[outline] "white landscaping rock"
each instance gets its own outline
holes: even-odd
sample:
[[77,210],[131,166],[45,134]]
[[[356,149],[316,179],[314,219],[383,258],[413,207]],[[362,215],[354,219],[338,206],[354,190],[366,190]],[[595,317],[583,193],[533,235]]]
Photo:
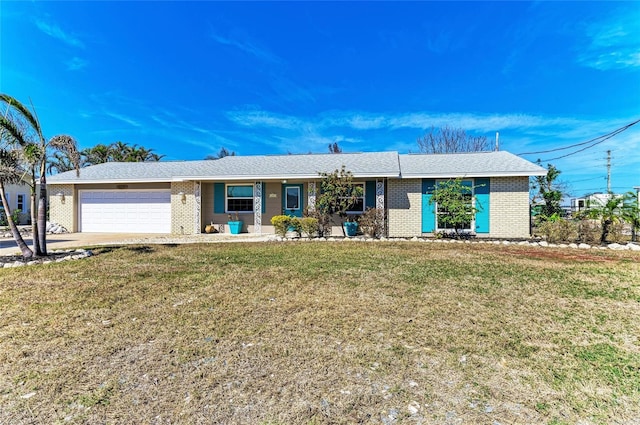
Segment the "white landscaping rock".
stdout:
[[612,243],[608,245],[608,248],[612,250],[622,250],[626,249],[626,247],[617,243]]
[[578,246],[579,249],[591,249],[591,245],[584,243],[580,243]]
[[627,246],[629,250],[636,251],[640,251],[640,245],[633,243],[628,243]]

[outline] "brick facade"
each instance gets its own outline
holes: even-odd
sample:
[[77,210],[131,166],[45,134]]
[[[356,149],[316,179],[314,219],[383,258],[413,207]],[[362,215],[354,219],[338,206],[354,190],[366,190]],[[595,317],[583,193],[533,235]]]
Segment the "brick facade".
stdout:
[[422,206],[421,208],[422,197],[421,193],[422,187],[422,179],[389,179],[387,184],[388,226],[388,233],[389,237],[411,237],[421,235],[422,223]]
[[171,185],[171,232],[174,234],[180,234],[189,235],[201,232],[201,222],[200,218],[196,213],[198,209],[196,195],[197,183],[190,181],[184,182],[173,182]]
[[[70,232],[77,232],[77,199],[75,195],[74,186],[70,184],[66,185],[50,185],[48,187],[49,214],[51,222],[57,223],[65,228]],[[59,193],[63,194],[64,198],[58,195]]]
[[[478,235],[480,237],[505,238],[526,238],[530,236],[529,221],[529,177],[502,177],[490,179],[490,233]],[[389,237],[410,237],[422,235],[422,179],[389,179],[387,194]]]
[[526,238],[530,236],[529,188],[529,177],[501,177],[491,178],[490,187],[490,237],[501,238]]

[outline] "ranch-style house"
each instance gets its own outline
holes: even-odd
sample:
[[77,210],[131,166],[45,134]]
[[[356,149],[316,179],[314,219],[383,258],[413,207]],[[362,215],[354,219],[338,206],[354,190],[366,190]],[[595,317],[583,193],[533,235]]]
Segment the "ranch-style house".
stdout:
[[[473,191],[472,199],[478,211],[470,221],[467,231],[479,237],[500,238],[525,238],[530,235],[529,176],[546,175],[546,169],[504,151],[475,153],[437,154],[400,154],[396,152],[243,156],[229,156],[215,160],[125,163],[111,162],[82,168],[78,177],[74,170],[49,177],[50,220],[62,225],[73,232],[196,234],[212,223],[224,233],[229,214],[237,214],[244,223],[243,232],[268,234],[275,232],[270,221],[273,216],[283,214],[301,216],[306,209],[313,209],[320,186],[322,172],[330,173],[344,166],[363,189],[363,195],[351,212],[358,215],[368,208],[384,209],[386,217],[386,234],[390,237],[428,236],[445,229],[438,219],[438,205],[429,201],[439,181],[460,177]],[[341,236],[336,227],[333,234]]]

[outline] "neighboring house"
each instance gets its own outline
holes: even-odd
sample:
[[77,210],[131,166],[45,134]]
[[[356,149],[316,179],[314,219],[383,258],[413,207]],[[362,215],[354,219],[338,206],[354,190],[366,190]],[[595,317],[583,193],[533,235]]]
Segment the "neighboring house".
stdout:
[[[16,211],[18,209],[20,210],[19,221],[17,224],[28,224],[30,220],[30,195],[31,191],[29,185],[25,183],[21,183],[17,184],[5,184],[5,194],[10,208],[12,212]],[[0,213],[2,222],[5,222],[5,215],[4,208],[0,202]]]
[[529,236],[529,177],[547,174],[545,169],[507,152],[496,152],[433,155],[419,154],[402,155],[392,152],[260,156],[229,156],[216,160],[172,162],[108,163],[82,168],[79,176],[73,171],[51,176],[48,180],[50,200],[50,219],[75,232],[107,232],[199,234],[210,223],[225,225],[229,215],[237,212],[244,222],[243,231],[253,233],[274,233],[270,221],[272,217],[283,213],[301,216],[304,210],[314,208],[321,180],[319,172],[331,172],[344,166],[364,189],[362,198],[352,212],[356,214],[370,208],[384,208],[387,217],[386,230],[389,237],[427,236],[439,231],[437,206],[428,202],[439,180],[461,177],[474,188],[474,201],[479,210],[472,219],[468,230],[481,237],[522,238]]
[[590,194],[580,198],[571,198],[571,209],[572,213],[579,212],[594,207],[600,207],[606,204],[610,199],[624,196],[615,194],[598,192],[596,193]]

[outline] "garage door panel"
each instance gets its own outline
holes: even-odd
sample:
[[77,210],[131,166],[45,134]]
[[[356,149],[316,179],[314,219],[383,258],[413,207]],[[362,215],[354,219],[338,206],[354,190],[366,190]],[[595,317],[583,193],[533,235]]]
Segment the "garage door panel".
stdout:
[[80,193],[80,232],[128,233],[171,233],[171,218],[170,191],[92,191]]

